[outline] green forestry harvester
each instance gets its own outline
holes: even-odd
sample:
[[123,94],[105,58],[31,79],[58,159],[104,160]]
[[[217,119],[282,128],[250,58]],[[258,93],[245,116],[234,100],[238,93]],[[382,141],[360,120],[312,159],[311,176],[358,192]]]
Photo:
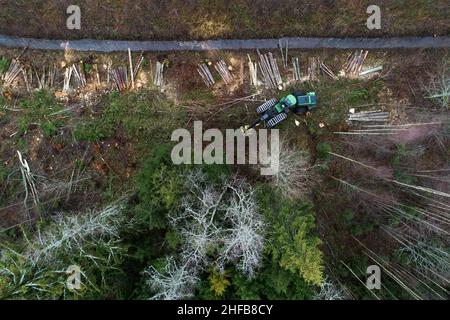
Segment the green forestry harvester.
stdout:
[[288,118],[289,111],[298,114],[310,111],[317,106],[317,98],[315,92],[310,92],[306,93],[302,91],[296,91],[278,100],[274,98],[259,106],[256,110],[259,115],[259,119],[249,126],[245,126],[243,129],[244,132],[253,128],[262,123],[264,124],[266,128],[272,128],[279,124]]

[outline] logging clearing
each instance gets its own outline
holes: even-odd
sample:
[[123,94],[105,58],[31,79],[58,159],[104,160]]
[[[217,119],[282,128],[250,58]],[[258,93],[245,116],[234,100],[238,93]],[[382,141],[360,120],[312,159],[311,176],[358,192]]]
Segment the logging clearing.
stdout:
[[[131,51],[109,54],[0,49],[0,237],[2,258],[0,265],[0,296],[10,299],[97,298],[132,299],[258,299],[446,299],[448,283],[449,183],[448,55],[446,50],[425,50],[420,52],[349,50],[305,51],[293,49],[283,40],[275,50],[152,53]],[[290,114],[288,119],[277,127],[280,131],[279,173],[261,177],[259,165],[174,165],[171,159],[173,131],[182,128],[190,131],[194,121],[202,121],[204,130],[215,129],[224,132],[254,121],[258,106],[296,91],[316,92],[317,107],[307,112]],[[75,251],[78,265],[86,273],[82,292],[67,291],[64,278],[53,270],[64,270],[73,258]],[[377,264],[383,272],[383,288],[370,292],[364,285],[367,265]]]

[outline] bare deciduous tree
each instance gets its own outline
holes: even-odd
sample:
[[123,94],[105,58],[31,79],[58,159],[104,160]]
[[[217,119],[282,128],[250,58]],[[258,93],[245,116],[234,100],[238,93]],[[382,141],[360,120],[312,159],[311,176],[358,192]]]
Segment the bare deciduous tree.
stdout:
[[[5,245],[0,252],[0,291],[5,290],[1,294],[12,297],[28,294],[32,297],[38,299],[49,299],[60,298],[59,294],[52,290],[59,286],[63,287],[63,294],[66,295],[65,282],[67,277],[66,273],[67,263],[73,261],[74,257],[79,258],[78,262],[85,261],[85,267],[92,265],[103,273],[112,268],[112,263],[118,255],[122,252],[119,246],[119,232],[125,221],[123,213],[123,203],[119,202],[100,211],[66,217],[60,216],[42,232],[38,229],[36,237],[29,239],[25,236],[26,243],[22,254]],[[82,284],[88,285],[92,288],[96,288],[95,281],[95,275],[85,269],[86,273],[82,272],[83,280]]]
[[237,267],[248,277],[253,277],[261,261],[264,244],[264,224],[258,210],[254,193],[250,188],[250,186],[241,181],[237,181],[227,186],[232,192],[231,200],[226,209],[225,219],[230,223],[230,227],[223,241],[224,248],[221,255],[218,260],[219,266],[223,269],[224,263],[228,261],[237,263]]
[[217,236],[221,233],[221,229],[215,222],[215,217],[220,205],[223,197],[226,191],[224,188],[218,191],[211,186],[205,185],[205,177],[202,171],[196,170],[186,175],[186,182],[190,193],[183,198],[182,203],[183,210],[175,215],[170,215],[171,224],[178,230],[184,241],[181,254],[184,264],[193,272],[197,272],[208,264],[207,252],[217,241]]
[[342,288],[340,288],[332,281],[328,278],[325,278],[323,282],[320,286],[320,290],[319,292],[315,297],[316,300],[343,300],[347,299],[347,296]]
[[309,156],[303,152],[294,149],[288,146],[287,142],[282,140],[280,143],[279,170],[273,177],[274,184],[287,196],[297,198],[305,197],[312,190],[312,186],[316,183],[318,177],[315,171],[315,166],[311,166]]
[[186,186],[190,192],[182,198],[182,210],[170,215],[171,224],[179,233],[182,239],[182,243],[178,265],[174,257],[168,258],[165,272],[161,273],[151,266],[146,273],[150,276],[149,285],[156,292],[155,299],[179,299],[188,297],[196,281],[197,274],[213,263],[223,269],[228,262],[233,263],[248,277],[252,277],[260,264],[264,245],[264,226],[261,215],[259,214],[254,192],[249,184],[237,179],[224,179],[222,184],[213,185],[207,182],[204,173],[200,170],[195,170],[185,175]]
[[36,262],[54,260],[56,251],[75,252],[81,252],[84,245],[88,242],[108,241],[112,239],[119,239],[119,228],[123,225],[124,217],[122,214],[123,204],[118,204],[107,207],[99,212],[91,212],[81,215],[73,215],[68,217],[58,216],[54,224],[42,233],[38,231],[36,238],[31,242],[29,247],[25,252],[25,256]]
[[185,265],[177,265],[173,257],[167,257],[164,272],[160,272],[152,266],[147,269],[144,273],[149,276],[148,285],[157,293],[150,299],[175,300],[191,297],[193,285],[199,280],[195,276],[194,277]]

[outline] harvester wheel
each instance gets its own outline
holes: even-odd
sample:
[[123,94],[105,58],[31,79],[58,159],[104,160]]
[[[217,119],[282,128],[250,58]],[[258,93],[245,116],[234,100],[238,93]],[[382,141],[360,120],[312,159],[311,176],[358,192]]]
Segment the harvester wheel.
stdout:
[[[295,114],[299,114],[304,113],[308,111],[308,108],[304,106],[294,107],[293,111]],[[303,91],[294,91],[292,94],[297,98],[299,96],[304,96],[307,94]]]
[[295,91],[292,93],[295,97],[300,96],[304,96],[307,94],[303,91]]
[[280,113],[268,121],[266,123],[266,128],[271,129],[269,128],[273,128],[273,127],[287,119],[288,115],[285,113]]
[[258,114],[262,114],[263,113],[272,107],[276,105],[277,101],[275,98],[270,99],[272,100],[267,101],[258,107],[256,110]]
[[295,108],[294,107],[293,112],[296,114],[300,114],[304,113],[308,111],[308,108],[305,106],[300,106]]

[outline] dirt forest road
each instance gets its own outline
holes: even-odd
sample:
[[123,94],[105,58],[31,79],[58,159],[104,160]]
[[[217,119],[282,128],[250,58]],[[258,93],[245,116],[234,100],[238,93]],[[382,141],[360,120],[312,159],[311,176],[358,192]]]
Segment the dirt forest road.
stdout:
[[243,39],[192,41],[131,41],[109,40],[93,40],[89,39],[81,40],[52,40],[12,37],[13,36],[0,35],[0,46],[11,48],[24,48],[46,50],[61,50],[70,49],[78,51],[109,52],[127,51],[129,48],[133,51],[196,51],[221,50],[243,50],[266,49],[277,49],[281,41],[284,47],[287,42],[290,49],[409,49],[432,48],[450,48],[450,36],[430,37],[402,37],[380,38],[327,38],[305,37],[295,37],[276,39]]

